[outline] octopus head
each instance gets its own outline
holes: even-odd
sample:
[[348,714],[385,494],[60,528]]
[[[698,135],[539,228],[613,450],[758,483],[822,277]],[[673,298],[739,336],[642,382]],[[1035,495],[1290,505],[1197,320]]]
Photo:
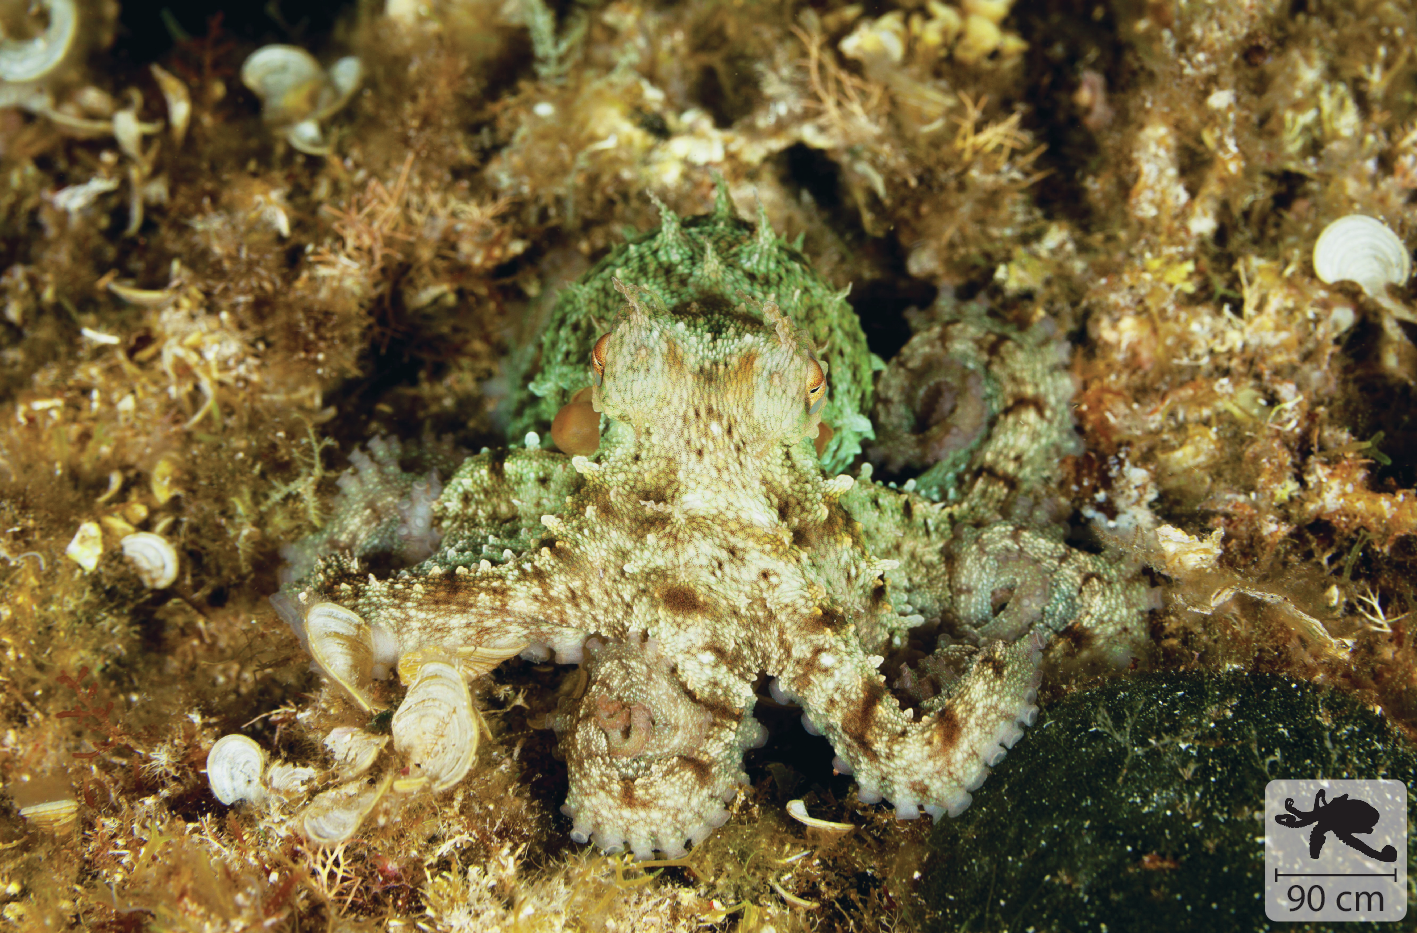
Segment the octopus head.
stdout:
[[727,450],[755,452],[817,436],[820,413],[827,393],[826,368],[808,341],[776,303],[712,294],[667,309],[646,290],[615,280],[626,303],[613,328],[598,340],[591,354],[595,409],[641,433],[681,439],[680,449],[703,452],[700,456]]

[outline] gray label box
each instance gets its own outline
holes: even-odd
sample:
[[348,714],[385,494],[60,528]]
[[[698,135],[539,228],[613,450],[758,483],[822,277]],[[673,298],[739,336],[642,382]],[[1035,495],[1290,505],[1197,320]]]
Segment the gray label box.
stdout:
[[1267,784],[1265,799],[1265,900],[1267,918],[1276,921],[1394,921],[1404,919],[1407,907],[1407,788],[1403,782],[1390,780],[1274,780]]

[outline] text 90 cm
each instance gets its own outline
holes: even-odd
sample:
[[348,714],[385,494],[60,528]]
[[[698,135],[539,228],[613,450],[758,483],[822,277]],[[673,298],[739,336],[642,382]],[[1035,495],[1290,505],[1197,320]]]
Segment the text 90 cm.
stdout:
[[[1383,892],[1357,892],[1344,890],[1338,892],[1334,900],[1339,910],[1345,912],[1382,913],[1384,909]],[[1327,893],[1322,886],[1315,884],[1306,888],[1298,883],[1289,887],[1287,897],[1292,905],[1290,912],[1298,911],[1306,908],[1315,913],[1323,909]]]

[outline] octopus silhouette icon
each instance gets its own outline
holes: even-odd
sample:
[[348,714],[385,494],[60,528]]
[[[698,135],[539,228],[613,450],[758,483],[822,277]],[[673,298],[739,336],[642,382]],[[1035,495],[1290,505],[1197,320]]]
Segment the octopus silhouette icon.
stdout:
[[1327,801],[1325,790],[1319,789],[1316,794],[1312,810],[1304,811],[1295,807],[1293,798],[1285,798],[1285,813],[1277,815],[1274,820],[1281,825],[1293,828],[1313,827],[1309,837],[1309,854],[1311,859],[1318,859],[1330,832],[1348,846],[1368,857],[1388,863],[1397,861],[1397,852],[1394,846],[1387,845],[1380,851],[1374,849],[1364,841],[1357,838],[1358,834],[1371,834],[1380,819],[1379,811],[1363,799],[1352,798],[1346,793]]

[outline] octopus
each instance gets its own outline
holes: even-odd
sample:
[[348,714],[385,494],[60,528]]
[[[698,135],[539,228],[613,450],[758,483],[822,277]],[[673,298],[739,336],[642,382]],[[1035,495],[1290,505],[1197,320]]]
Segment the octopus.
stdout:
[[[760,215],[755,225],[736,216],[722,190],[713,213],[685,219],[663,209],[661,226],[618,248],[558,300],[513,425],[546,429],[556,413],[576,405],[571,455],[547,448],[534,430],[522,448],[484,451],[466,459],[446,482],[420,472],[347,488],[392,490],[380,504],[349,495],[336,513],[361,514],[373,539],[397,542],[403,494],[429,499],[440,538],[416,564],[382,575],[369,572],[370,551],[344,523],[339,547],[303,551],[300,575],[274,600],[356,723],[330,733],[336,773],[304,811],[306,836],[329,845],[349,837],[381,798],[436,793],[458,784],[471,766],[478,727],[467,684],[513,655],[574,666],[551,718],[570,774],[565,806],[572,840],[641,857],[681,855],[729,819],[728,805],[747,783],[742,758],[766,737],[753,712],[764,682],[778,700],[801,705],[804,724],[832,743],[837,771],[853,775],[861,803],[889,802],[900,819],[956,815],[1035,717],[1041,653],[1059,632],[1123,660],[1144,631],[1148,591],[1124,561],[1072,547],[1043,501],[1061,453],[1078,445],[1067,410],[1072,388],[1057,343],[974,313],[951,312],[916,336],[961,359],[931,367],[915,349],[905,372],[884,375],[903,385],[922,365],[938,379],[965,374],[923,430],[950,437],[951,477],[934,482],[935,494],[878,482],[864,457],[880,361],[868,351],[855,312]],[[393,707],[392,740],[360,727]],[[927,449],[905,424],[894,431],[912,451]],[[426,548],[427,527],[409,532]]]

